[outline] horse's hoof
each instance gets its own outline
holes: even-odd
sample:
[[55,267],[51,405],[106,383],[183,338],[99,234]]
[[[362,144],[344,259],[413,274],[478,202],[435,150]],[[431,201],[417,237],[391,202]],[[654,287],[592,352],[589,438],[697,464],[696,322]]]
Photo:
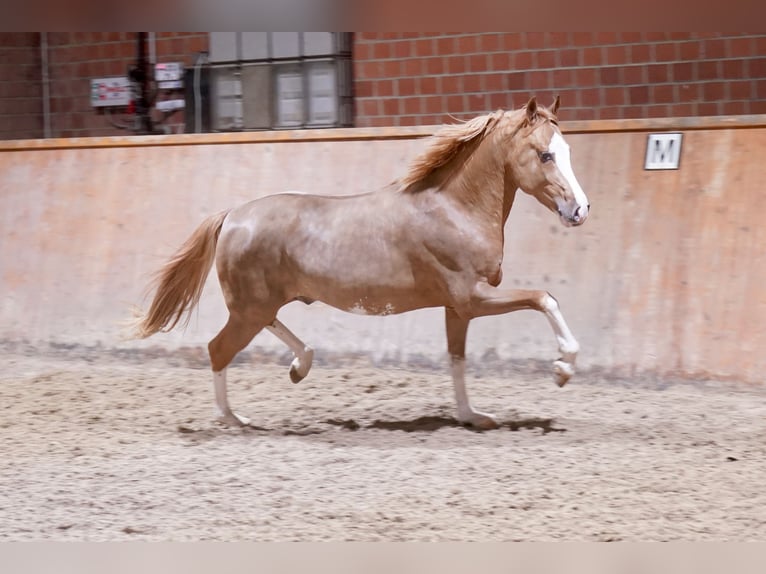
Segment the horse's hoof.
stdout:
[[313,349],[306,347],[303,357],[299,358],[297,357],[292,361],[289,373],[292,382],[297,383],[304,379],[308,374],[312,365],[314,352]]
[[478,412],[474,412],[467,416],[459,417],[459,420],[461,424],[470,426],[480,430],[491,430],[499,428],[500,425],[495,418],[487,414]]
[[248,418],[233,412],[221,414],[216,418],[216,421],[227,426],[238,427],[248,426],[250,423],[250,419]]
[[554,361],[554,380],[559,387],[563,387],[574,374],[574,366],[570,363],[565,362],[561,360]]

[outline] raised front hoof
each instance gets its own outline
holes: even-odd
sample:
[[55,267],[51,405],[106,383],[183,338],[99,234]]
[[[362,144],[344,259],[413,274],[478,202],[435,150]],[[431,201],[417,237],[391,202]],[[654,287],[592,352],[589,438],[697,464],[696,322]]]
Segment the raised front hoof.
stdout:
[[496,419],[486,413],[476,412],[465,415],[459,415],[458,419],[461,424],[480,430],[491,430],[499,428],[500,425]]
[[559,387],[563,387],[574,374],[574,366],[570,363],[565,362],[561,360],[554,361],[554,381]]
[[219,414],[216,418],[217,422],[226,426],[235,427],[242,427],[250,425],[250,419],[248,418],[233,412]]
[[313,349],[306,348],[302,358],[297,357],[292,361],[289,373],[292,382],[297,383],[304,379],[308,374],[312,365],[314,352]]

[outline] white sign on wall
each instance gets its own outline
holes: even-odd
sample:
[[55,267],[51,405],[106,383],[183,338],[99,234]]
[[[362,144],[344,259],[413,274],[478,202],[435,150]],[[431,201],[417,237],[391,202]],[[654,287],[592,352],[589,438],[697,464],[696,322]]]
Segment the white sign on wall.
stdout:
[[126,77],[110,77],[106,78],[91,79],[91,106],[96,107],[119,106],[125,106],[129,105],[131,98],[130,82]]
[[656,133],[648,135],[644,170],[674,170],[679,168],[682,140],[683,133]]

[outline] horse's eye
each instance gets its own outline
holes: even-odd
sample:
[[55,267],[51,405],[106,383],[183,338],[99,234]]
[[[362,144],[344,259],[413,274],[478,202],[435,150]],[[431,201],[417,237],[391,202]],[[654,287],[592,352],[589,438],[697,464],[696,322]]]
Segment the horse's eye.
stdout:
[[541,152],[540,154],[540,158],[543,163],[545,163],[554,159],[554,155],[550,152]]

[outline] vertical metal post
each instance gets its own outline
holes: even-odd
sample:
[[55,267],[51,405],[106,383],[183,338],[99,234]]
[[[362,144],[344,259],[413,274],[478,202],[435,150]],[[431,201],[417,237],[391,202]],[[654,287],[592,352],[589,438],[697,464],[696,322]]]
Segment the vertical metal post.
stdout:
[[136,103],[136,113],[138,120],[138,135],[146,135],[154,133],[154,130],[150,114],[149,89],[149,83],[150,77],[148,69],[148,63],[146,47],[147,36],[147,32],[137,32],[137,58],[135,78],[139,87],[138,101]]

